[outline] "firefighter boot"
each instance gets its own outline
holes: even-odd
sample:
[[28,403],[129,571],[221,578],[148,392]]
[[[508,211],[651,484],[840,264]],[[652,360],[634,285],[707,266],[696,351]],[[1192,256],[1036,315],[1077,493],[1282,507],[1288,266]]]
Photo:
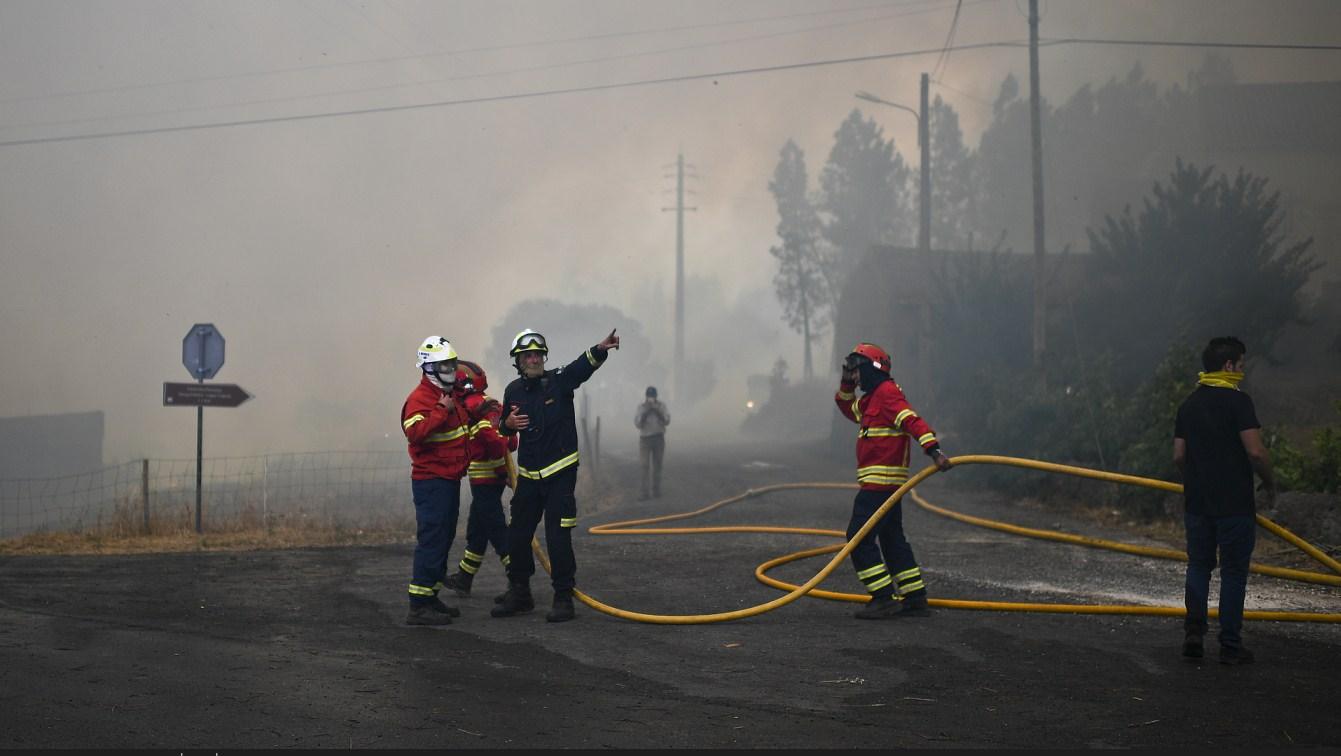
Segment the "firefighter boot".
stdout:
[[451,624],[451,617],[447,614],[436,611],[428,604],[421,605],[411,605],[406,621],[406,625],[438,626]]
[[551,611],[546,614],[546,622],[556,623],[569,621],[575,619],[575,614],[573,600],[573,594],[571,590],[563,590],[555,592]]
[[506,617],[534,610],[534,603],[529,586],[529,582],[521,581],[512,581],[502,600],[491,611],[491,617]]
[[925,617],[930,615],[929,607],[926,592],[923,590],[911,594],[905,595],[899,603],[900,607],[897,617]]
[[889,596],[872,596],[869,602],[861,609],[854,613],[854,617],[858,619],[888,619],[898,615],[901,608],[901,602]]
[[431,611],[451,617],[459,617],[461,613],[458,608],[446,604],[436,595],[432,597],[427,605]]
[[469,597],[471,590],[474,575],[463,571],[459,571],[449,576],[448,576],[444,582],[445,587],[453,590],[458,597]]

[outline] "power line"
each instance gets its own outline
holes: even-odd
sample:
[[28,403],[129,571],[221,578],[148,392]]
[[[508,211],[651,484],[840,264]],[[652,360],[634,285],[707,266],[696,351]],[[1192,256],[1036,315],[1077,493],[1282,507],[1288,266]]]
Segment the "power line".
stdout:
[[[833,59],[640,80],[433,102],[221,122],[50,137],[0,141],[1,147],[192,131],[381,113],[405,111],[583,93],[784,71],[909,57],[937,53],[941,49],[931,48]],[[1341,45],[1297,45],[1254,43],[1230,43],[1084,39],[1050,39],[1048,46],[1071,44],[1111,44],[1301,50],[1341,50]],[[954,45],[949,50],[968,50],[1027,47],[1027,43],[1003,41]]]
[[[429,58],[557,45],[579,42],[730,26],[890,8],[891,4],[883,3],[842,9],[750,18],[730,21],[633,30],[538,41],[457,49],[402,56],[371,58],[352,61],[325,63],[199,77],[161,82],[52,93],[11,98],[0,98],[0,104],[124,92],[163,87],[216,82],[363,65],[392,63]],[[928,0],[904,0],[903,5],[923,4]]]
[[1169,47],[1213,48],[1236,49],[1277,50],[1307,51],[1341,51],[1341,45],[1268,43],[1216,42],[1172,41],[1154,40],[1128,40],[1089,38],[1045,38],[1040,40],[1040,46],[1049,46],[1073,44],[1118,45]]
[[[561,68],[701,49],[834,29],[926,13],[925,9],[914,10],[819,26],[717,41],[569,61],[488,72],[417,80],[404,83],[349,89],[345,88],[307,94],[235,101],[226,103],[85,118],[15,123],[0,125],[4,129],[79,125],[129,119],[207,111],[228,107],[271,104],[332,96],[364,94],[459,81],[552,70]],[[977,4],[994,0],[976,0]]]
[[[939,52],[939,48],[932,48],[817,61],[640,80],[480,97],[401,105],[263,118],[85,134],[0,141],[1,147],[192,131],[370,114],[406,111],[582,93],[774,72],[917,56]],[[955,46],[955,50],[983,49],[1004,47],[1019,48],[1027,45],[1019,42],[990,42]]]
[[938,59],[932,71],[932,77],[939,77],[942,72],[942,66],[948,63],[949,48],[953,41],[957,29],[957,25],[962,7],[962,0],[957,0],[954,13],[952,20],[941,55]]

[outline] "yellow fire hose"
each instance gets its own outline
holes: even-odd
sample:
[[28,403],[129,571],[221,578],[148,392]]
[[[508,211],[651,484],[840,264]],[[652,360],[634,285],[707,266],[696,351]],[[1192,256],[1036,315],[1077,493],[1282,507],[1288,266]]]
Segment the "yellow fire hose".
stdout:
[[[1133,554],[1186,561],[1185,553],[1170,549],[1147,547],[1009,524],[967,515],[932,505],[912,489],[938,470],[929,465],[895,490],[848,542],[800,551],[767,561],[754,569],[758,581],[787,592],[782,597],[750,607],[712,614],[682,615],[658,615],[631,611],[607,605],[579,590],[574,593],[583,603],[603,613],[630,620],[656,624],[705,624],[747,618],[780,608],[807,594],[826,599],[859,602],[869,601],[869,596],[821,590],[817,588],[848,556],[894,505],[907,494],[925,510],[966,523],[1016,534]],[[654,528],[640,527],[696,517],[748,498],[782,490],[857,489],[856,483],[783,483],[752,489],[695,511],[593,526],[588,532],[599,535],[637,534],[641,535],[723,533],[777,533],[817,535],[845,538],[846,532],[828,529],[743,525],[734,526]],[[1183,616],[1183,607],[1033,603],[944,599],[929,599],[930,605],[948,608],[997,611],[1162,616]],[[1013,466],[1180,493],[1180,484],[1053,463],[997,455],[966,455],[950,458],[953,465],[986,464]],[[1251,571],[1280,578],[1329,585],[1341,585],[1341,564],[1294,534],[1259,514],[1258,524],[1298,548],[1337,574],[1328,574],[1252,563]],[[829,562],[804,584],[796,585],[767,576],[768,571],[782,564],[834,552]],[[1341,623],[1341,613],[1244,611],[1244,619],[1309,622]],[[535,539],[531,547],[547,572],[551,564]],[[1219,612],[1211,607],[1211,617]]]

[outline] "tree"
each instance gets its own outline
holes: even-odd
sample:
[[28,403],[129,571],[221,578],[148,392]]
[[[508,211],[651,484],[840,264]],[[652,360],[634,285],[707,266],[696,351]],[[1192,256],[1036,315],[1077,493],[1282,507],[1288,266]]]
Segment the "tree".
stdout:
[[1267,193],[1267,180],[1241,171],[1232,178],[1224,174],[1213,176],[1213,168],[1199,169],[1179,159],[1167,183],[1156,182],[1139,215],[1127,207],[1119,217],[1108,216],[1099,229],[1089,231],[1094,276],[1078,307],[1086,333],[1104,347],[1127,356],[1122,362],[1132,376],[1146,376],[1169,346],[1168,334],[1234,334],[1246,341],[1251,353],[1271,359],[1274,342],[1286,324],[1302,322],[1304,307],[1300,292],[1310,275],[1321,266],[1307,252],[1313,240],[1286,241],[1278,193]]
[[893,138],[886,142],[881,128],[872,120],[865,119],[859,109],[854,109],[835,133],[835,143],[820,176],[820,208],[823,214],[822,236],[834,247],[843,276],[850,271],[873,244],[907,243],[914,237],[912,215],[908,198],[909,170],[895,148]]
[[932,187],[932,246],[941,249],[963,250],[971,247],[970,204],[974,196],[973,177],[973,155],[964,143],[957,112],[938,95],[932,103],[929,116]]
[[828,309],[832,300],[820,247],[820,220],[807,194],[807,178],[804,153],[791,139],[781,149],[780,159],[768,187],[776,199],[779,217],[777,233],[782,245],[770,247],[770,253],[778,260],[778,270],[774,278],[775,289],[784,311],[784,321],[802,335],[804,343],[804,376],[807,381],[813,377],[812,341],[820,335],[828,319]]

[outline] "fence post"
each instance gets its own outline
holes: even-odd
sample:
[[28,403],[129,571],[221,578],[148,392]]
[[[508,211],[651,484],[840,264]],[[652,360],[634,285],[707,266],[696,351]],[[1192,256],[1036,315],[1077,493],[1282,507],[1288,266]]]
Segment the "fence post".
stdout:
[[268,455],[263,455],[263,462],[262,499],[263,521],[263,529],[268,529]]
[[141,488],[142,500],[143,532],[147,535],[150,531],[150,508],[149,485],[149,461],[146,457],[142,462]]

